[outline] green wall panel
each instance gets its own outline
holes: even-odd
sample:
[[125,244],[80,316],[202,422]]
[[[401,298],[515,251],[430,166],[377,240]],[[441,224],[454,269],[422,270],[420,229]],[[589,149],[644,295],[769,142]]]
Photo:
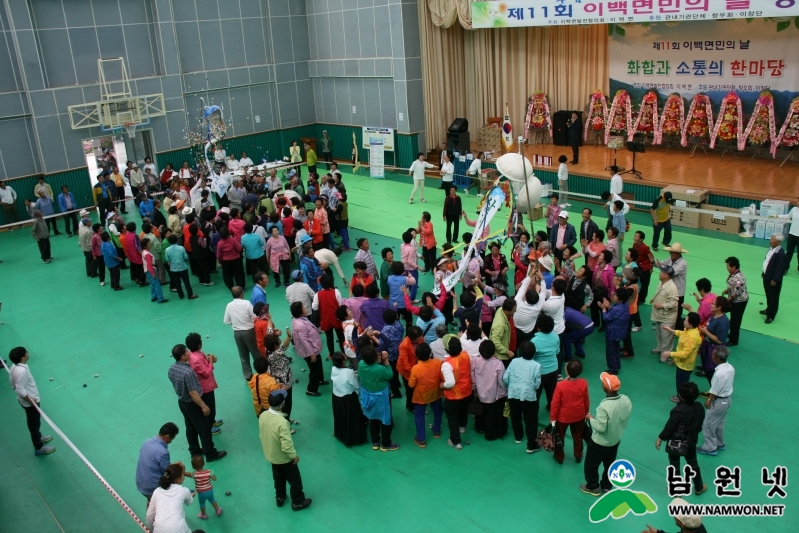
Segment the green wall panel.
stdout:
[[[56,208],[58,212],[57,197],[61,192],[61,185],[68,186],[80,208],[93,206],[93,201],[90,178],[86,168],[81,168],[46,176],[46,181],[51,187],[55,197]],[[37,182],[37,176],[29,176],[21,178],[6,180],[6,184],[14,189],[17,194],[16,208],[18,216],[24,220],[29,218],[24,203],[25,198],[35,200],[33,189]],[[3,223],[8,222],[3,219]]]

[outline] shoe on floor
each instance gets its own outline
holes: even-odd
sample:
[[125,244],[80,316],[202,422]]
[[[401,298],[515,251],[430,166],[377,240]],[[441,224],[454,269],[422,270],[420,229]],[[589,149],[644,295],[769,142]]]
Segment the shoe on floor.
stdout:
[[160,304],[167,303],[170,301],[167,299],[163,299],[157,302]]
[[385,452],[394,451],[398,450],[400,447],[400,445],[396,443],[392,442],[391,444],[387,446],[382,446],[382,444],[379,448],[381,452]]
[[541,450],[541,447],[539,446],[536,447],[531,449],[529,448],[526,449],[526,453],[531,454],[535,453]]
[[643,328],[636,326],[635,326],[631,328],[631,331],[635,333],[640,331]]
[[701,377],[706,377],[706,374],[704,370],[697,370],[695,373],[696,376]]
[[105,286],[105,282],[100,282],[100,286]]
[[466,430],[466,427],[459,427],[459,433],[461,434],[465,434]]
[[758,312],[760,313],[758,314],[765,315],[767,314],[767,310],[762,310]]
[[219,427],[223,425],[224,423],[223,419],[216,419],[213,425],[215,427]]
[[704,449],[703,447],[700,447],[696,449],[697,453],[704,455],[714,456],[718,455],[718,449],[716,450],[712,450],[712,451]]
[[409,199],[409,204],[413,204],[413,199],[411,199],[413,198]]
[[170,291],[173,292],[178,292],[177,289],[171,288],[170,287]]
[[316,397],[320,397],[321,395],[321,393],[317,392],[306,391],[306,395]]
[[380,443],[378,442],[373,442],[372,445],[372,449],[375,450],[379,450],[380,448]]
[[42,436],[41,439],[42,444],[52,441],[53,437],[51,436]]
[[283,498],[276,498],[276,503],[277,507],[283,507],[284,504],[286,500],[286,497],[281,497]]
[[323,380],[319,382],[319,384],[320,386],[325,385],[329,385],[329,381],[325,380]]
[[209,282],[207,283],[201,283],[201,285],[206,286],[213,286],[214,284],[214,282]]
[[222,430],[221,429],[220,427],[212,427],[212,432],[211,430],[212,435],[216,435],[220,434]]
[[295,511],[300,511],[307,508],[311,505],[313,499],[307,498],[302,502],[303,503],[297,504],[292,503],[292,510]]
[[595,497],[599,497],[602,493],[601,489],[598,487],[594,489],[589,489],[586,484],[580,484],[579,489],[584,493],[591,495]]
[[197,516],[198,516],[199,519],[203,520],[207,520],[208,516],[208,515],[202,512],[199,512]]
[[769,324],[773,322],[775,320],[771,317],[767,317],[769,318],[766,318],[765,322],[763,323],[768,324]]
[[223,510],[220,506],[216,511],[216,515],[220,517],[223,511]]
[[447,442],[449,446],[453,447],[457,450],[461,450],[463,447],[464,446],[460,443],[459,442],[456,446],[451,440],[452,439],[448,439]]
[[221,459],[227,455],[227,452],[223,450],[218,450],[216,455],[212,457],[206,457],[207,462],[212,462]]
[[707,491],[708,487],[706,484],[703,484],[700,490],[695,491],[695,495],[700,495],[706,491]]
[[57,450],[56,449],[56,448],[52,446],[44,446],[40,449],[35,451],[35,455],[38,456],[44,455],[52,453]]
[[426,441],[419,441],[415,436],[414,438],[414,442],[421,448],[425,448],[426,446]]
[[418,201],[421,203],[426,203],[426,200],[422,198]]
[[188,297],[189,300],[195,299],[199,298],[199,295],[195,294],[193,295]]
[[672,402],[677,403],[681,402],[680,401],[680,397],[675,395],[670,398]]
[[582,462],[582,456],[578,457],[575,457],[576,463],[579,464]]

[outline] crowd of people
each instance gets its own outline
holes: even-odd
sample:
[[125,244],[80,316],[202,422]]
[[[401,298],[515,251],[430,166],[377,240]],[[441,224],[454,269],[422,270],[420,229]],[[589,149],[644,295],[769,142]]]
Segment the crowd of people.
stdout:
[[[718,296],[707,278],[693,280],[695,305],[686,302],[689,251],[670,239],[668,192],[654,201],[652,210],[654,233],[651,249],[642,230],[629,234],[628,206],[616,191],[604,192],[606,220],[594,220],[593,210],[585,207],[578,222],[554,194],[545,212],[546,229],[530,234],[521,219],[507,231],[513,247],[509,258],[502,252],[503,244],[467,232],[459,236],[470,257],[457,258],[459,219],[472,227],[454,185],[448,189],[441,219],[446,223],[446,242],[439,247],[431,213],[423,211],[417,225],[402,232],[398,257],[391,248],[381,249],[379,266],[366,238],[357,239],[352,276],[348,281],[339,263],[349,251],[347,192],[335,162],[328,162],[329,173],[320,177],[313,168],[304,184],[297,171],[262,176],[243,153],[241,161],[223,155],[210,178],[229,180],[230,186],[221,196],[203,174],[190,169],[134,191],[141,223],[123,219],[125,202],[117,202],[116,168],[94,188],[102,221],[92,224],[88,211],[80,213],[77,230],[88,276],[104,286],[107,267],[113,291],[123,290],[119,270],[129,270],[132,283],[150,287],[151,302],[166,303],[168,291],[196,300],[192,282],[211,287],[211,275],[218,272],[232,296],[222,320],[231,326],[245,381],[251,392],[265,459],[272,464],[278,508],[290,497],[295,512],[308,507],[292,439],[293,378],[289,345],[308,367],[305,395],[315,399],[331,386],[333,435],[347,446],[367,444],[384,453],[401,449],[394,428],[392,401],[402,399],[415,421],[414,445],[423,448],[443,434],[454,451],[469,445],[469,419],[474,421],[473,432],[491,442],[508,434],[530,454],[539,452],[541,427],[560,436],[553,457],[561,465],[565,460],[564,437],[571,432],[574,461],[584,464],[583,492],[597,497],[612,489],[608,475],[632,412],[632,402],[620,392],[622,361],[636,357],[635,336],[644,326],[640,305],[649,304],[656,345],[650,350],[661,362],[675,367],[674,408],[655,445],[680,438],[688,441],[683,453],[669,453],[669,464],[679,467],[682,456],[694,470],[695,494],[705,492],[696,454],[716,455],[725,449],[724,428],[736,374],[727,359],[739,338],[742,317],[748,302],[747,282],[736,257],[726,258],[727,284]],[[167,447],[179,430],[170,422],[142,446],[135,482],[148,502],[147,521],[157,531],[179,531],[183,505],[191,503],[192,494],[181,486],[186,476],[194,478],[204,520],[207,502],[221,515],[212,491],[213,474],[204,465],[228,455],[213,444],[224,423],[216,414],[214,366],[218,358],[202,351],[202,335],[193,332],[171,350],[175,361],[168,373],[183,415],[193,471],[170,461]],[[29,356],[23,347],[11,352],[13,385],[26,412],[36,455],[55,451],[39,433],[38,392],[26,364]],[[587,381],[582,378],[585,338],[604,333],[606,370],[600,377],[604,395],[592,415]],[[781,280],[787,268],[777,235],[764,262],[763,278],[769,304],[762,313],[769,324],[777,314]],[[291,326],[284,332],[275,326],[267,296],[271,273],[279,293],[289,303]],[[49,262],[49,229],[42,218],[46,201],[34,210],[34,232],[45,262]],[[456,289],[447,290],[443,280],[458,269],[460,259],[468,264]],[[436,291],[420,292],[420,277],[429,274]],[[427,165],[420,154],[413,172],[415,185]],[[709,382],[704,392],[690,379],[694,372]],[[661,233],[668,258],[655,259]],[[326,377],[322,357],[332,360],[332,369]],[[546,425],[538,424],[543,402]],[[48,197],[46,182],[37,193]],[[346,290],[336,288],[336,276]]]

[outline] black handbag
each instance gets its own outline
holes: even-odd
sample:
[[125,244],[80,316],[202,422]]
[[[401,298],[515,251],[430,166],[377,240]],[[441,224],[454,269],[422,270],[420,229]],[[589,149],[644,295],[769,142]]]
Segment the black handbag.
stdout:
[[685,425],[681,424],[672,434],[665,448],[666,452],[671,455],[686,456],[688,449],[688,439],[686,433]]

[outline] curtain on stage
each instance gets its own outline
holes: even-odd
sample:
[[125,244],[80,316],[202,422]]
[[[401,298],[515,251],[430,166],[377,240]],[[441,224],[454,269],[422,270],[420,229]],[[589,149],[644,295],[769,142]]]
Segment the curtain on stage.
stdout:
[[527,97],[539,90],[547,92],[551,113],[561,109],[585,109],[592,91],[600,89],[608,93],[607,25],[541,27],[465,30],[453,19],[449,28],[437,27],[434,22],[441,19],[429,11],[436,5],[447,4],[447,0],[433,0],[429,7],[420,1],[420,15],[425,96],[426,140],[428,149],[434,148],[446,139],[446,129],[455,117],[464,117],[469,120],[472,137],[475,141],[477,129],[486,123],[487,117],[504,115],[506,101],[515,135],[523,134]]

